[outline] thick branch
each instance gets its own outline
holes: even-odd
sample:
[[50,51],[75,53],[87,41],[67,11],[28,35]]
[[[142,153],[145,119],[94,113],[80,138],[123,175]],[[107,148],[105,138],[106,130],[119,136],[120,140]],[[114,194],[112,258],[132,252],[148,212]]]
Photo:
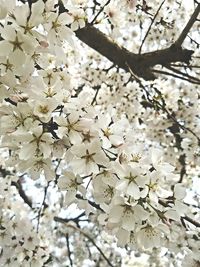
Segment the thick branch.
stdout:
[[[194,13],[180,36],[174,45],[166,49],[159,50],[148,53],[140,54],[135,54],[122,47],[118,45],[111,39],[92,25],[88,24],[83,28],[76,31],[76,35],[79,39],[92,48],[104,56],[108,59],[113,63],[123,69],[127,71],[132,70],[134,74],[147,80],[152,80],[156,78],[155,74],[151,70],[154,66],[159,64],[163,66],[163,65],[170,64],[176,62],[182,62],[188,64],[194,51],[190,50],[181,48],[182,40],[183,40],[194,23],[198,15],[200,7],[199,3]],[[59,9],[59,13],[67,12],[61,0],[58,2]],[[30,2],[34,2],[36,0],[29,0]]]
[[[87,26],[83,28],[76,31],[76,35],[79,39],[92,48],[104,56],[112,62],[120,67],[124,69],[127,69],[126,62],[131,53],[129,51],[113,42],[113,40],[111,39],[103,33],[93,26],[87,25]],[[133,56],[136,61],[137,56],[133,55]]]
[[137,75],[147,80],[155,79],[155,75],[151,72],[151,68],[158,64],[163,65],[169,64],[175,62],[182,62],[187,63],[190,61],[193,51],[181,48],[174,45],[168,48],[138,55],[131,52],[115,43],[115,42],[99,30],[93,26],[89,25],[83,28],[76,31],[76,35],[79,39],[114,63],[114,64],[127,71],[129,71],[129,67]]

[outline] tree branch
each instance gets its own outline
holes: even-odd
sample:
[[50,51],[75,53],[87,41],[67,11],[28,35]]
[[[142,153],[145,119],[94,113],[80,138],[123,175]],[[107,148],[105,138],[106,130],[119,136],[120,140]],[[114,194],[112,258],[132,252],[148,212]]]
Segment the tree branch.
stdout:
[[200,4],[199,2],[194,12],[190,18],[188,22],[185,27],[181,33],[179,37],[175,43],[175,45],[180,47],[184,41],[186,37],[196,20],[200,12]]
[[[17,181],[13,181],[11,182],[11,186],[15,186],[18,191],[19,194],[22,199],[23,199],[24,203],[26,203],[31,209],[33,208],[32,205],[33,205],[31,200],[26,194],[24,190],[21,182],[19,178]],[[8,175],[13,175],[10,171],[5,169],[0,165],[0,175],[5,178]]]
[[184,49],[180,47],[173,45],[168,48],[142,54],[136,54],[129,51],[125,48],[118,45],[114,41],[99,30],[93,26],[88,24],[87,26],[83,28],[76,31],[76,35],[79,39],[115,64],[126,71],[129,71],[127,64],[136,75],[145,79],[146,80],[152,80],[156,78],[154,74],[152,73],[151,68],[158,64],[163,65],[169,64],[175,62],[180,62],[189,63],[193,52],[192,50]]
[[165,2],[165,0],[160,4],[160,5],[158,9],[151,22],[151,24],[150,24],[148,29],[145,35],[143,40],[142,41],[141,45],[139,49],[139,54],[141,54],[141,51],[144,43],[148,35],[155,20],[160,10]]
[[77,227],[79,227],[79,222],[83,221],[87,221],[85,220],[80,219],[84,216],[85,216],[85,212],[82,212],[81,214],[74,218],[63,218],[56,216],[54,217],[54,221],[63,223],[67,223],[71,221],[74,221],[72,222],[76,223]]
[[[149,97],[150,95],[148,91],[144,85],[143,85],[141,80],[137,77],[134,74],[130,68],[129,69],[129,71],[132,75],[134,79],[144,91],[146,94],[149,101],[153,108],[154,104],[155,104],[157,108],[158,108],[163,111],[163,112],[167,114],[168,119],[170,119],[181,128],[181,129],[191,133],[194,137],[195,136],[198,142],[199,147],[200,145],[200,139],[198,135],[192,130],[186,126],[183,125],[179,123],[177,119],[174,117],[173,113],[172,113],[167,109],[163,103],[161,103],[155,99],[150,99]],[[161,73],[163,72],[161,71],[156,71]],[[126,66],[129,67],[128,65]]]
[[79,199],[83,200],[87,200],[90,205],[98,210],[102,211],[103,212],[105,211],[99,206],[101,205],[97,204],[94,202],[90,200],[84,199],[80,194],[76,194],[76,198]]
[[166,66],[165,67],[171,71],[183,76],[184,76],[189,79],[188,80],[188,81],[192,81],[193,80],[195,84],[195,80],[197,83],[198,84],[200,84],[200,79],[197,78],[188,74],[188,73],[181,72],[181,71],[172,67],[168,65]]
[[106,6],[112,1],[110,0],[109,0],[100,8],[99,12],[98,12],[90,23],[93,24],[95,23],[98,17],[103,11]]
[[68,252],[69,262],[70,262],[70,266],[73,267],[72,253],[70,249],[69,235],[67,232],[66,236],[66,240]]
[[32,210],[32,201],[30,199],[25,193],[21,183],[19,179],[17,182],[13,181],[11,183],[12,186],[15,186],[18,191],[19,194],[22,199],[23,199],[24,203],[26,203]]
[[183,219],[189,222],[195,226],[198,227],[200,227],[200,223],[191,218],[186,215],[187,216],[182,217]]
[[[154,80],[156,77],[154,73],[152,72],[152,68],[157,65],[164,65],[173,63],[178,62],[186,63],[188,64],[194,51],[182,48],[181,45],[185,37],[195,21],[199,13],[200,9],[200,4],[198,4],[197,8],[184,29],[182,33],[176,42],[168,48],[142,54],[136,54],[129,51],[125,48],[118,45],[110,38],[89,23],[83,28],[79,29],[75,32],[77,37],[86,44],[104,56],[113,63],[128,72],[130,68],[134,74],[146,80]],[[61,0],[58,2],[59,9],[59,13],[67,12]],[[32,2],[34,0],[28,0]],[[128,63],[129,69],[127,66]]]
[[[200,227],[200,223],[197,221],[196,221],[188,216],[187,215],[179,217],[189,222],[195,226],[199,228]],[[171,207],[166,202],[160,199],[159,200],[159,204],[160,204],[164,207]]]
[[[100,253],[105,260],[107,262],[108,266],[114,267],[114,266],[107,257],[101,249],[95,242],[91,236],[86,233],[81,229],[71,224],[67,223],[64,221],[61,223],[65,223],[67,227],[69,227],[75,230],[76,231],[77,231],[88,239],[96,248]],[[60,220],[59,222],[61,222]]]
[[47,193],[50,183],[49,181],[46,187],[45,185],[44,192],[44,194],[42,203],[38,213],[38,220],[36,229],[37,233],[39,232],[40,220],[42,215],[42,211],[48,207],[48,204],[47,206],[46,201]]
[[186,78],[183,76],[186,76],[182,74],[184,73],[175,74],[176,73],[178,72],[174,69],[174,70],[175,71],[171,70],[173,72],[162,71],[164,70],[153,69],[152,71],[153,73],[157,73],[166,75],[171,76],[178,79],[184,80],[190,83],[195,84],[200,84],[200,81],[197,81],[195,78],[195,80],[190,78]]

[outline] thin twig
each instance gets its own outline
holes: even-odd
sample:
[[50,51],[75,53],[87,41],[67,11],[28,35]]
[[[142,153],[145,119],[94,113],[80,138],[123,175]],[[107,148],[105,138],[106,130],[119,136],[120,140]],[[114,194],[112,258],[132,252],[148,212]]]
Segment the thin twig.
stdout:
[[192,65],[180,64],[170,63],[170,66],[177,67],[190,68],[200,68],[200,66],[196,65]]
[[[198,145],[200,145],[200,138],[194,131],[189,128],[185,126],[180,124],[177,120],[160,102],[154,99],[152,100],[150,100],[150,102],[154,101],[155,104],[168,115],[168,118],[173,119],[171,120],[178,124],[181,129],[191,133],[194,137],[195,136],[198,142]],[[134,74],[130,68],[129,69],[129,70],[132,75],[136,81],[145,92],[146,92],[147,96],[149,96],[150,95],[148,91],[142,83],[140,79]],[[129,67],[128,63],[127,66]]]
[[190,83],[196,84],[200,84],[200,80],[199,82],[189,79],[186,78],[182,76],[169,72],[156,69],[154,69],[150,70],[154,73],[164,74],[165,75],[172,76],[172,77],[180,79],[186,81]]
[[103,12],[104,8],[112,1],[110,0],[109,0],[100,8],[99,12],[98,12],[90,23],[91,25],[94,24],[94,23],[97,19],[99,15]]
[[[189,222],[195,226],[199,228],[200,227],[200,223],[197,221],[193,219],[186,215],[185,216],[181,216],[181,218]],[[159,204],[160,204],[164,207],[170,207],[170,208],[172,207],[167,204],[169,203],[164,202],[164,201],[159,199]]]
[[194,11],[194,13],[193,13],[185,27],[178,38],[175,43],[176,46],[181,46],[190,30],[195,22],[200,12],[200,3],[199,3]]
[[38,214],[38,220],[36,230],[38,234],[39,229],[40,221],[43,209],[46,204],[45,203],[47,195],[48,188],[50,184],[50,183],[49,181],[46,187],[45,185],[43,200],[40,208]]
[[186,215],[187,216],[182,217],[183,219],[189,222],[195,226],[198,227],[200,227],[200,223],[191,218]]
[[81,214],[74,218],[63,218],[56,216],[54,217],[54,221],[63,223],[67,223],[71,221],[74,221],[72,222],[76,223],[77,227],[81,227],[79,226],[79,222],[88,221],[88,219],[80,219],[87,214],[84,213],[86,212],[82,212]]
[[179,161],[182,167],[181,168],[180,174],[180,178],[178,182],[178,183],[182,183],[184,176],[186,173],[186,163],[185,158],[186,160],[186,156],[187,155],[184,154],[180,155],[179,160]]
[[200,83],[200,79],[197,78],[190,75],[186,73],[181,72],[181,71],[174,68],[168,65],[166,65],[165,68],[169,69],[171,71],[186,77],[189,79],[196,81],[199,83]]
[[165,1],[165,0],[160,4],[160,5],[158,9],[151,22],[151,24],[150,24],[148,29],[142,41],[141,45],[139,49],[139,54],[141,54],[141,51],[144,43],[148,35],[155,20],[157,16]]
[[86,233],[81,229],[76,227],[77,226],[71,225],[73,224],[66,223],[66,226],[71,228],[75,230],[76,231],[77,231],[88,239],[96,248],[100,253],[105,260],[109,266],[114,267],[114,266],[110,261],[108,258],[101,249],[95,242],[91,236]]
[[185,131],[189,132],[194,136],[195,136],[198,142],[198,145],[200,145],[200,139],[198,135],[192,130],[189,128],[185,126],[180,124],[174,116],[165,108],[163,108],[163,111],[165,111],[169,117],[170,118],[175,122],[178,123],[179,127],[183,130],[187,130]]
[[97,204],[94,202],[90,200],[84,199],[80,194],[76,194],[76,198],[79,199],[83,200],[87,200],[90,205],[98,210],[102,211],[103,212],[105,211],[99,206],[101,205]]
[[24,203],[26,203],[32,210],[33,206],[32,208],[32,203],[31,199],[27,196],[24,190],[20,181],[19,179],[17,182],[13,181],[12,180],[11,185],[15,186],[17,189],[21,198],[23,199]]
[[[191,43],[195,43],[197,47],[198,49],[200,45],[200,43],[199,43],[195,40],[189,35],[186,36],[190,39]],[[197,20],[196,19],[196,21],[197,21]]]
[[[17,181],[13,181],[11,182],[11,186],[15,186],[18,191],[18,192],[20,196],[23,200],[25,204],[26,203],[32,210],[33,207],[32,206],[33,204],[31,200],[26,194],[23,188],[22,184],[21,180],[20,182],[20,177],[24,176],[23,175],[22,176],[21,175]],[[5,177],[4,178],[8,175],[14,175],[13,173],[8,170],[4,168],[0,165],[0,172],[1,176]]]
[[69,236],[68,232],[66,235],[66,240],[68,252],[69,262],[70,262],[70,266],[73,267],[72,253],[70,249]]
[[17,103],[11,99],[9,98],[5,98],[4,100],[9,103],[15,106],[17,106]]
[[99,85],[97,86],[95,87],[97,88],[94,88],[96,91],[93,99],[91,103],[91,105],[94,105],[95,102],[97,105],[97,98],[99,91],[101,88],[101,86]]

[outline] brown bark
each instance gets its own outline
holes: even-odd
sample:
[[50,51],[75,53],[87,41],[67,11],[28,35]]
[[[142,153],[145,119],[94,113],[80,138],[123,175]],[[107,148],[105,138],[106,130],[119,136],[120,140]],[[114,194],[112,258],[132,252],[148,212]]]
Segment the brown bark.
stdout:
[[170,63],[179,62],[189,63],[193,50],[184,49],[181,47],[173,45],[168,48],[147,53],[141,54],[136,54],[129,51],[123,47],[121,47],[99,30],[93,26],[89,25],[83,28],[76,31],[76,35],[79,39],[92,48],[108,59],[113,63],[123,69],[127,71],[130,69],[137,75],[147,80],[155,79],[155,75],[151,72],[151,68],[156,65],[160,65],[164,66]]

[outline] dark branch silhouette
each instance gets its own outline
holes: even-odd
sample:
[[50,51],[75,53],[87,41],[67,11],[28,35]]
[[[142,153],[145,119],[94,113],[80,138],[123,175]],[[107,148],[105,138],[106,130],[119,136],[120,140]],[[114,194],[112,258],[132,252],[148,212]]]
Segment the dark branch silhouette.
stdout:
[[[129,51],[125,48],[120,46],[90,23],[88,23],[83,29],[79,29],[75,32],[77,37],[83,42],[111,61],[113,64],[118,66],[128,72],[130,68],[134,74],[146,80],[153,80],[157,77],[152,70],[154,66],[159,65],[168,65],[172,63],[179,62],[188,64],[191,59],[192,55],[194,51],[187,49],[182,48],[181,46],[183,42],[196,20],[200,11],[200,4],[198,3],[197,7],[177,40],[170,47],[146,53],[140,54],[136,54]],[[59,13],[67,12],[61,0],[58,3]],[[28,0],[29,4],[35,2],[35,0]]]
[[190,18],[188,22],[183,30],[180,35],[176,42],[175,41],[176,46],[181,46],[190,30],[197,19],[198,16],[200,12],[200,4],[199,2],[194,12]]
[[188,64],[191,59],[193,52],[192,50],[184,49],[180,47],[173,45],[168,48],[155,51],[147,53],[139,54],[132,53],[123,47],[120,46],[99,30],[92,25],[88,25],[83,28],[76,31],[76,35],[79,39],[111,61],[113,63],[126,71],[129,71],[127,64],[136,75],[145,79],[146,80],[152,80],[156,78],[151,69],[156,65],[164,65],[177,62],[182,62]]

